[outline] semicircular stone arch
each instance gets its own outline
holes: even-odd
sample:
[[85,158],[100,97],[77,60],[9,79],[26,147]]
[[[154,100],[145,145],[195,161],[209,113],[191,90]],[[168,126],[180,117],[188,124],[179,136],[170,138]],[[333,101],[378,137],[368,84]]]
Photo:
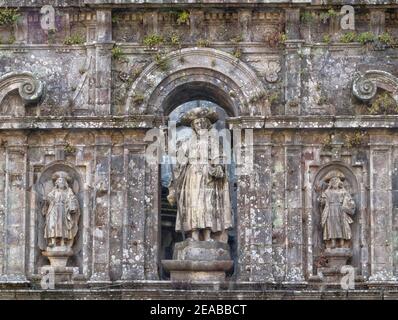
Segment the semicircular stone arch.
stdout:
[[257,116],[269,114],[269,108],[262,82],[253,70],[240,60],[225,52],[215,49],[194,47],[171,52],[163,58],[167,64],[167,71],[154,62],[147,67],[135,81],[129,91],[126,102],[126,110],[128,114],[138,114],[167,115],[177,106],[189,101],[201,99],[211,101],[223,107],[229,116]]

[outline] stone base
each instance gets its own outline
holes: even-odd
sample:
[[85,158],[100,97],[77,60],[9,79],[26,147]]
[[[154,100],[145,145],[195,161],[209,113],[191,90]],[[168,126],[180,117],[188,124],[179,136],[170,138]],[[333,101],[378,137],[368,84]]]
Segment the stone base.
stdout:
[[49,259],[50,263],[51,266],[55,268],[56,267],[65,268],[67,263],[68,258],[73,255],[73,251],[68,247],[63,246],[61,247],[47,247],[46,251],[42,252],[43,256],[45,256]]
[[[71,283],[72,281],[73,271],[73,267],[61,267],[43,266],[41,269],[41,274],[43,278],[45,276],[47,280],[46,283],[50,285],[52,283],[56,284]],[[54,281],[50,278],[54,276]]]
[[351,249],[347,248],[337,248],[329,249],[329,248],[324,251],[324,257],[327,258],[327,267],[335,268],[340,268],[345,265],[347,264],[348,259],[352,257],[352,253]]
[[162,260],[162,264],[166,270],[170,271],[170,275],[171,281],[225,281],[225,272],[231,269],[233,265],[233,261],[229,260],[223,261],[201,261],[179,260]]
[[207,281],[225,281],[225,273],[233,267],[233,262],[231,259],[228,244],[216,241],[195,241],[188,239],[178,243],[177,242],[174,249],[173,260],[162,260],[163,267],[170,272],[171,281],[182,281],[186,282]]

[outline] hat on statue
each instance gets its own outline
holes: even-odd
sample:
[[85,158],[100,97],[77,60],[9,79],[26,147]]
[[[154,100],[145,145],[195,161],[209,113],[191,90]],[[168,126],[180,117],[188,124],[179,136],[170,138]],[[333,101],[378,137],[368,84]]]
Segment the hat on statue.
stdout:
[[196,119],[203,118],[208,118],[213,125],[218,119],[218,115],[215,109],[206,107],[198,107],[193,109],[192,109],[187,112],[179,119],[178,124],[181,125],[190,126],[192,121]]
[[64,178],[69,184],[72,180],[72,179],[69,174],[63,171],[57,171],[59,172],[55,172],[52,176],[52,180],[55,181],[59,178]]
[[333,178],[337,178],[335,177],[342,179],[340,180],[345,180],[345,178],[344,174],[340,171],[336,170],[333,170],[326,174],[326,175],[323,180],[326,182],[330,181]]

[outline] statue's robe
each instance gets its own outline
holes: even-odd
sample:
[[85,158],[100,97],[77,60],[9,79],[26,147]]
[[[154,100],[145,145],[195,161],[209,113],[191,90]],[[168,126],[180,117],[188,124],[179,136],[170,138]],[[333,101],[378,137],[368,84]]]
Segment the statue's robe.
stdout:
[[226,164],[221,164],[223,174],[222,178],[214,177],[216,165],[210,158],[210,149],[208,163],[194,163],[194,161],[200,153],[200,142],[196,143],[189,140],[178,146],[179,151],[189,160],[184,163],[177,163],[173,170],[174,176],[170,184],[169,188],[174,189],[177,197],[177,206],[176,231],[189,231],[208,228],[214,233],[224,231],[232,228],[233,224],[231,211],[230,194],[228,179],[227,168]]
[[340,239],[351,240],[351,232],[350,225],[353,221],[350,215],[353,215],[355,210],[355,203],[349,193],[343,189],[332,189],[328,188],[321,194],[321,202],[324,206],[321,218],[321,223],[323,227],[323,240]]
[[55,187],[47,196],[47,200],[49,204],[46,214],[46,218],[44,238],[61,238],[69,240],[73,240],[77,233],[78,227],[79,214],[80,214],[78,201],[71,188],[61,189]]

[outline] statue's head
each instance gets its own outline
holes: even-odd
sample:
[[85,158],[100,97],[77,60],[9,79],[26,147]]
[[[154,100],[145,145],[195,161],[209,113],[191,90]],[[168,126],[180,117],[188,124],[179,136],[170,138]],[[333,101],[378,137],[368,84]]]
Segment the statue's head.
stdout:
[[71,178],[66,172],[60,171],[53,174],[52,179],[56,188],[64,189],[68,188],[70,181],[71,183]]
[[180,118],[179,123],[181,125],[191,126],[194,131],[199,133],[199,130],[210,129],[213,124],[218,120],[218,115],[215,109],[206,107],[199,107],[192,109],[187,112]]
[[343,183],[340,178],[341,177],[333,177],[329,182],[329,186],[333,189],[338,189],[343,187]]
[[345,177],[343,173],[338,170],[332,170],[325,176],[323,180],[327,183],[328,187],[332,189],[336,189],[343,188],[344,186],[343,182],[345,179]]

